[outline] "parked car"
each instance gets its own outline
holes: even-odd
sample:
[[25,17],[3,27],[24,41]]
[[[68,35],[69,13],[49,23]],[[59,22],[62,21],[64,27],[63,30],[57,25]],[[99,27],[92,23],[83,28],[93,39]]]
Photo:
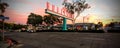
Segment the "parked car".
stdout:
[[120,24],[115,22],[108,24],[104,27],[104,31],[107,32],[112,31],[116,32],[114,31],[120,31]]
[[96,24],[92,23],[76,23],[75,25],[75,29],[78,30],[95,30],[96,26],[95,28]]

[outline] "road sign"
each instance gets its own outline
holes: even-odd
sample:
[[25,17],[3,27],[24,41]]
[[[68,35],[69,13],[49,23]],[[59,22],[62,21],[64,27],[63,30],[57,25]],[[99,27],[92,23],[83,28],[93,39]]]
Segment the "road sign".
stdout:
[[2,15],[0,15],[0,19],[9,19],[9,17],[5,17]]
[[0,19],[9,19],[9,17],[0,17]]

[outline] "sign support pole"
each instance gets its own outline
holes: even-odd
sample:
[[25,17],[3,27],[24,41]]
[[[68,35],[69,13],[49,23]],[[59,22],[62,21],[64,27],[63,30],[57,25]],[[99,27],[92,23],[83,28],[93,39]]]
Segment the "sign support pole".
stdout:
[[62,30],[67,30],[66,19],[67,18],[63,17],[63,25]]

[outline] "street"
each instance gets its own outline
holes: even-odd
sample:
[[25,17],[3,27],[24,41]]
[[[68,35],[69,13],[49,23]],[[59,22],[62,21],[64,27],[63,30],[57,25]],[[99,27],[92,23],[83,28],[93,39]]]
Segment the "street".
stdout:
[[118,33],[86,33],[70,32],[39,32],[35,33],[19,32],[7,32],[6,31],[5,36],[8,36],[23,44],[24,45],[16,48],[120,48],[120,43],[119,45],[120,41],[120,34]]

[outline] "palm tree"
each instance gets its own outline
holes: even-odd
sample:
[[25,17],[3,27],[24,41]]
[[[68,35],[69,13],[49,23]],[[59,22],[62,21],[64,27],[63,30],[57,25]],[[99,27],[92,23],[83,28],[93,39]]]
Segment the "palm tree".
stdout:
[[[5,10],[9,5],[6,3],[1,3],[1,0],[0,1],[0,17],[4,17],[3,12],[4,14]],[[4,19],[1,20],[4,21]]]
[[1,15],[0,13],[1,16],[5,11],[5,10],[9,5],[6,3],[0,3],[0,11]]

